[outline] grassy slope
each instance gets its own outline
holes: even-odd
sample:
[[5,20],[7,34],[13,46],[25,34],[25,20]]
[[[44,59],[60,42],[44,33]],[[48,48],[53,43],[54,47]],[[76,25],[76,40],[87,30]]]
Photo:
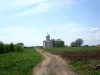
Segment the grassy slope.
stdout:
[[[100,64],[100,60],[92,60],[87,62],[81,61],[70,61],[70,63],[69,63],[71,67],[73,70],[74,71],[78,73],[80,75],[100,75],[100,70],[94,70],[95,67],[99,64]],[[43,50],[56,54],[54,53],[68,52],[79,52],[82,51],[80,52],[89,51],[95,51],[100,50],[100,48],[94,47],[73,47],[69,48],[46,48]]]
[[28,49],[30,50],[26,50],[22,53],[16,53],[16,52],[4,54],[0,54],[0,75],[31,75],[33,67],[35,67],[41,60],[42,62],[42,57],[36,50]]

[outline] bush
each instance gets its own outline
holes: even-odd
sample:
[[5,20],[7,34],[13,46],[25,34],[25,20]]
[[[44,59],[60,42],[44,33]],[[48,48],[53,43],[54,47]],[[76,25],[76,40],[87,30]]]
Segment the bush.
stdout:
[[4,44],[1,40],[0,43],[0,53],[4,53]]
[[24,47],[18,44],[15,44],[14,47],[16,52],[20,52],[24,51]]
[[8,44],[4,44],[4,51],[5,53],[10,52],[11,52],[10,47],[10,45]]
[[0,54],[11,52],[23,52],[24,51],[24,47],[22,45],[18,44],[12,44],[14,43],[8,44],[4,44],[1,40],[0,45]]
[[11,52],[15,52],[14,46],[12,42],[10,45],[10,48]]

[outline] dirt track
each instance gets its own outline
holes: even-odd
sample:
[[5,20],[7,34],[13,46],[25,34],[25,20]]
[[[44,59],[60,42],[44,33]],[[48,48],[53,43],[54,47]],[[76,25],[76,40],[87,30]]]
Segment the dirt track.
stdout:
[[71,71],[69,67],[67,62],[60,57],[56,55],[54,55],[39,49],[36,49],[40,54],[44,56],[44,60],[39,64],[37,65],[33,71],[33,75],[75,75],[75,73]]

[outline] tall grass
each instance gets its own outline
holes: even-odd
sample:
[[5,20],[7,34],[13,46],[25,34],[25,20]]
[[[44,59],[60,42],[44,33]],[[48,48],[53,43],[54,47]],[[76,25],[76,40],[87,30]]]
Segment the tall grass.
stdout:
[[34,49],[29,49],[25,50],[25,51],[21,53],[17,52],[8,53],[4,54],[0,54],[0,75],[31,75],[32,74],[32,70],[38,63],[42,61],[42,56]]

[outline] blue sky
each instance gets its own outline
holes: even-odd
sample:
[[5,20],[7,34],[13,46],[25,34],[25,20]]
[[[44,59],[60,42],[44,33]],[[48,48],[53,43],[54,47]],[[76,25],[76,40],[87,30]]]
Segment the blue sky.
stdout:
[[56,39],[60,38],[60,39],[64,40],[66,45],[70,45],[70,43],[74,41],[78,38],[82,38],[84,41],[84,45],[95,45],[100,44],[100,0],[0,0],[0,41],[2,41],[5,43],[11,43],[11,42],[15,43],[22,42],[27,46],[43,45],[43,40],[45,40],[45,36],[49,33],[51,37],[51,39]]

